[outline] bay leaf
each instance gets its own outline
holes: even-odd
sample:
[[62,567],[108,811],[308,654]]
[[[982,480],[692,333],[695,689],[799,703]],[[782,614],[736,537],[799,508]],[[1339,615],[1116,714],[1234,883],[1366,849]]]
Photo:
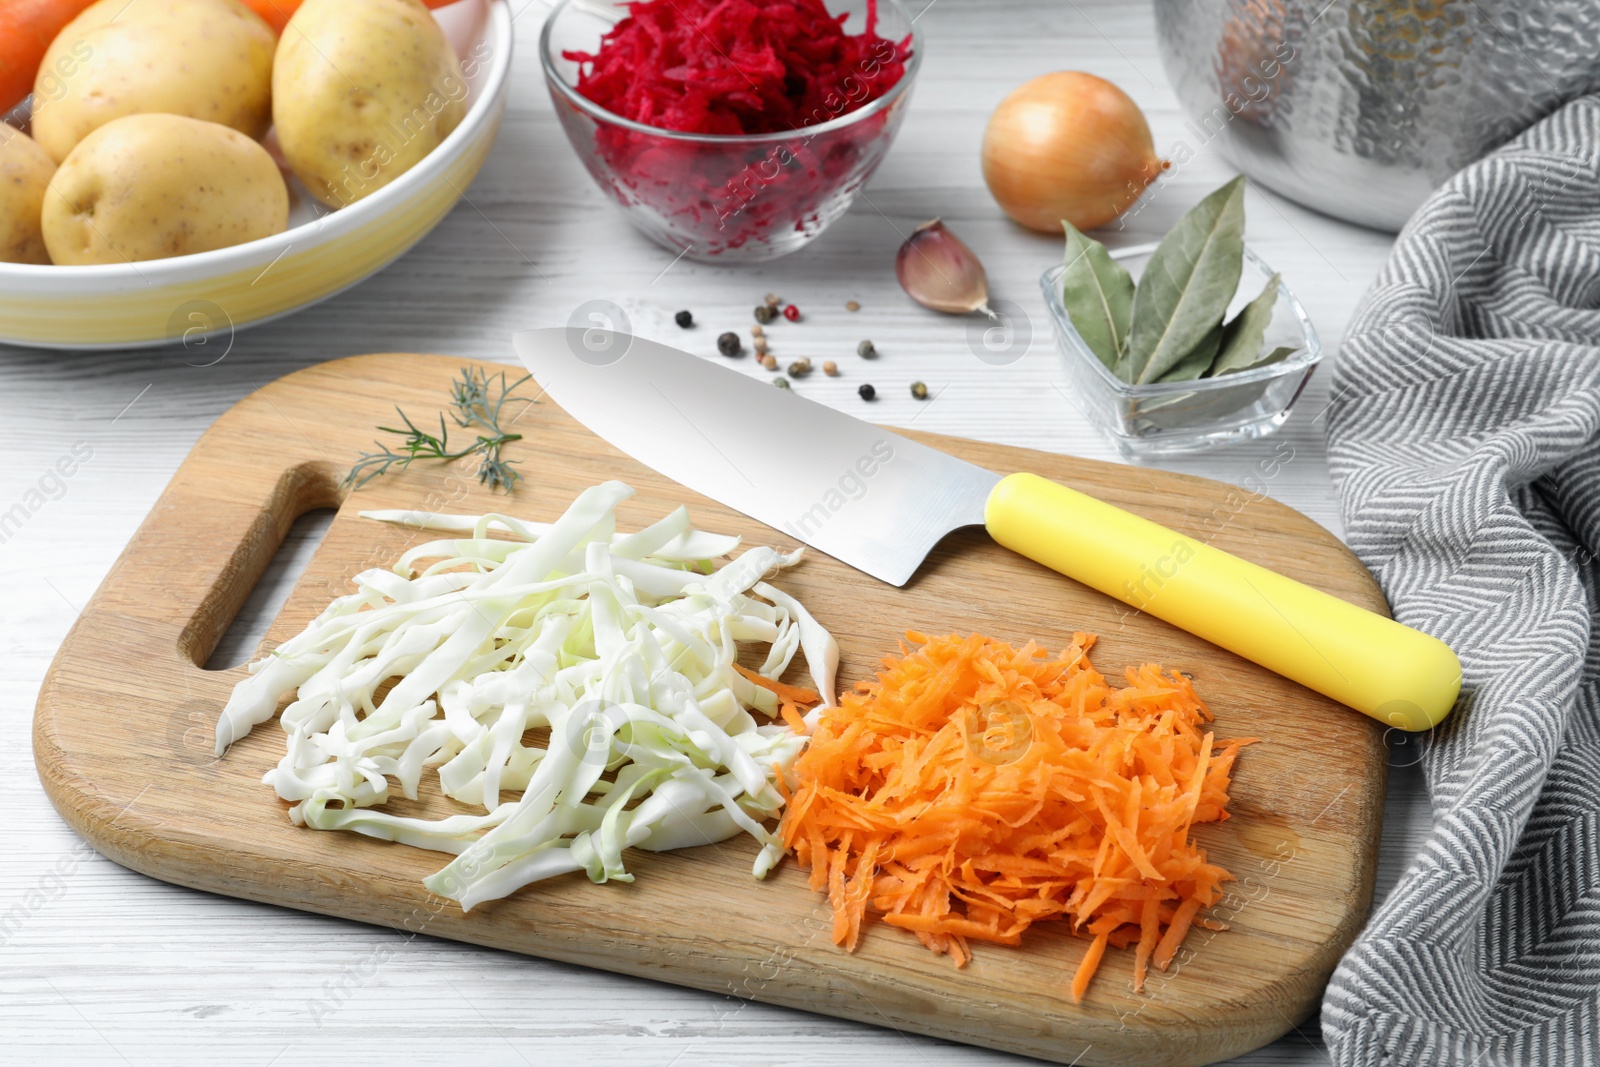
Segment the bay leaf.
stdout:
[[1266,356],[1263,350],[1264,336],[1273,316],[1281,284],[1279,275],[1274,274],[1259,295],[1225,326],[1220,350],[1210,372],[1213,377],[1245,370],[1261,364]]
[[1234,416],[1261,400],[1268,388],[1268,382],[1246,382],[1235,385],[1231,376],[1206,388],[1198,387],[1158,398],[1141,398],[1130,411],[1129,421],[1138,434],[1196,427],[1206,423]]
[[1300,351],[1299,346],[1278,346],[1270,352],[1263,355],[1253,363],[1245,367],[1238,368],[1234,371],[1226,371],[1222,373],[1232,373],[1256,369],[1280,362]]
[[1065,267],[1063,275],[1063,303],[1076,330],[1087,346],[1113,373],[1117,372],[1127,338],[1135,289],[1134,281],[1128,271],[1113,259],[1103,244],[1083,234],[1069,222],[1062,220],[1066,238]]
[[1189,355],[1184,358],[1159,379],[1160,383],[1198,380],[1210,370],[1221,346],[1224,334],[1224,327],[1219,323],[1202,340]]
[[1147,265],[1135,292],[1127,350],[1131,380],[1139,384],[1157,381],[1192,352],[1223,319],[1237,288],[1242,270],[1244,217],[1243,206],[1244,182],[1242,175],[1211,193],[1182,218],[1161,241]]

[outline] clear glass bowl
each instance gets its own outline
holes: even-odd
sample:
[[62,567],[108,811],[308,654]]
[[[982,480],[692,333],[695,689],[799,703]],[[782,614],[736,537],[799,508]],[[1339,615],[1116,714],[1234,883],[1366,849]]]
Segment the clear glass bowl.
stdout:
[[[845,212],[885,156],[903,120],[923,52],[923,41],[901,0],[879,0],[878,35],[895,42],[911,37],[912,56],[900,81],[869,105],[793,132],[745,136],[687,134],[645,126],[605,110],[577,92],[578,64],[562,57],[567,50],[594,53],[613,22],[604,6],[581,0],[562,0],[548,17],[541,38],[541,59],[555,109],[567,136],[596,183],[621,205],[631,224],[662,245],[689,258],[709,262],[759,262],[783,256],[810,242]],[[828,5],[833,14],[850,14],[846,29],[859,34],[865,27],[866,0],[839,0]]]
[[[1264,350],[1291,345],[1299,350],[1278,364],[1212,379],[1135,386],[1118,379],[1088,347],[1074,327],[1062,302],[1062,265],[1046,271],[1040,279],[1059,349],[1067,367],[1069,398],[1127,459],[1201,452],[1225,444],[1268,436],[1284,423],[1322,356],[1320,341],[1302,305],[1287,286],[1281,283],[1273,315],[1265,334]],[[1259,295],[1274,271],[1247,247],[1239,287],[1228,310],[1229,319]],[[1144,245],[1111,253],[1137,280],[1156,246]]]

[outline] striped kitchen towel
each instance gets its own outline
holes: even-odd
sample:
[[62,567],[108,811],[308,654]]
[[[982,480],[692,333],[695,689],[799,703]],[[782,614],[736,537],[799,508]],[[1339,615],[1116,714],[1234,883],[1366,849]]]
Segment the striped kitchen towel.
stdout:
[[1336,1065],[1554,1066],[1600,1063],[1600,647],[1592,617],[1600,580],[1600,201],[1600,96],[1571,103],[1442,187],[1409,222],[1342,345],[1328,433],[1331,460],[1352,546],[1383,585],[1397,618],[1450,643],[1464,664],[1464,699],[1422,747],[1434,823],[1426,842],[1338,968],[1326,992],[1321,1026]]

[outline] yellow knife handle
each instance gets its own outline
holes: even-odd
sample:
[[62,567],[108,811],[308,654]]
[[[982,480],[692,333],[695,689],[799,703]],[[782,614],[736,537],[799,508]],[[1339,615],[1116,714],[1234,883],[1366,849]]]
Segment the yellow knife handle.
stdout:
[[1441,721],[1454,706],[1461,684],[1461,664],[1448,646],[1435,638],[1036,475],[1018,473],[1004,478],[988,496],[986,528],[998,543],[1138,609],[1166,621],[1387,724],[1407,731],[1426,730]]

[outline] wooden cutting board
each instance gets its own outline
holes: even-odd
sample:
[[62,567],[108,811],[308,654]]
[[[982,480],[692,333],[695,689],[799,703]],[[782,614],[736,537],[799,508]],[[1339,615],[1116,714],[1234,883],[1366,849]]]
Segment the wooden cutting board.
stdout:
[[[998,547],[978,530],[949,536],[907,588],[896,590],[817,553],[782,580],[832,630],[842,647],[841,684],[864,678],[905,629],[974,632],[1061,648],[1076,629],[1101,635],[1092,660],[1108,678],[1147,660],[1188,671],[1216,715],[1216,736],[1260,736],[1237,765],[1230,822],[1199,827],[1201,843],[1239,879],[1213,914],[1232,928],[1191,933],[1180,962],[1133,993],[1130,951],[1110,951],[1082,1007],[1071,1004],[1066,985],[1087,944],[1056,923],[1033,928],[1020,949],[981,945],[964,971],[879,923],[852,955],[831,944],[829,908],[791,861],[762,883],[749,876],[755,845],[747,838],[667,855],[629,854],[637,883],[594,885],[579,875],[537,885],[466,915],[419,884],[448,857],[356,836],[297,829],[261,776],[283,753],[282,731],[266,723],[217,761],[211,753],[213,723],[243,668],[211,673],[203,665],[297,516],[318,506],[340,512],[264,642],[270,648],[302,628],[360,569],[385,564],[428,535],[359,519],[358,509],[405,507],[553,519],[584,486],[618,477],[640,490],[620,511],[623,528],[636,528],[687,501],[698,526],[788,548],[790,538],[662,478],[592,435],[547,399],[527,407],[514,426],[526,439],[508,450],[527,478],[511,500],[482,491],[465,467],[421,464],[351,495],[337,488],[342,474],[399,405],[415,417],[434,418],[462,361],[421,355],[367,355],[297,372],[243,399],[202,437],[67,637],[40,692],[33,739],[40,778],[61,815],[104,855],[132,869],[185,886],[581,964],[1079,1065],[1210,1063],[1268,1043],[1314,1012],[1324,983],[1366,916],[1372,894],[1386,767],[1379,724]],[[1374,610],[1387,610],[1369,574],[1333,536],[1292,509],[1209,480],[916,433],[923,441],[999,471],[1030,470],[1071,485]]]

